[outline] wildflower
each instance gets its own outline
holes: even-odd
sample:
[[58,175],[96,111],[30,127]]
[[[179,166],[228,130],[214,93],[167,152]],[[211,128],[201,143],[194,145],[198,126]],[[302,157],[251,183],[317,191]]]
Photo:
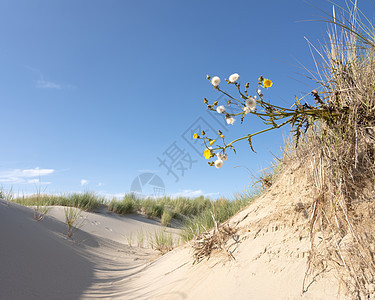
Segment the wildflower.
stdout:
[[263,81],[263,85],[265,88],[272,87],[273,83],[272,81],[268,79],[264,79]]
[[257,93],[261,98],[263,96],[262,91],[259,89],[257,89]]
[[212,146],[214,144],[215,140],[210,140],[209,144],[210,142],[210,146]]
[[211,82],[214,87],[218,87],[220,83],[221,80],[220,79],[218,76],[216,76],[212,78]]
[[217,168],[221,168],[223,165],[223,161],[221,159],[217,159],[215,162],[215,167]]
[[256,109],[256,102],[255,98],[249,97],[251,98],[246,99],[246,107],[253,111]]
[[217,110],[218,113],[224,113],[225,111],[225,107],[221,105],[222,106],[218,106],[216,110]]
[[224,154],[220,153],[217,153],[216,155],[218,159],[218,160],[227,161],[228,159],[227,154],[223,153]]
[[250,108],[245,106],[243,109],[244,113],[247,114],[251,112],[251,109]]
[[204,154],[205,159],[209,159],[211,156],[211,151],[209,149],[205,149],[203,154]]
[[197,133],[194,133],[193,138],[193,139],[197,139],[199,137]]
[[236,121],[235,120],[232,116],[231,118],[228,114],[228,116],[226,116],[226,121],[228,125],[234,125],[232,124]]
[[231,75],[230,74],[229,80],[231,83],[235,83],[240,77],[239,74],[235,73]]

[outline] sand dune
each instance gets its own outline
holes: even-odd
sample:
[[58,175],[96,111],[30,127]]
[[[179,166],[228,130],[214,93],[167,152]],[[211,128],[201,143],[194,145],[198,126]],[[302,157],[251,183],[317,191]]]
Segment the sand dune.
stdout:
[[[38,222],[33,219],[33,213],[32,209],[0,200],[0,299],[71,299],[109,297],[123,297],[131,289],[126,279],[140,271],[146,264],[159,255],[155,250],[127,246],[126,234],[132,232],[135,240],[135,234],[142,228],[146,234],[162,229],[159,223],[141,216],[134,215],[123,217],[112,214],[103,214],[82,212],[81,225],[80,229],[76,231],[71,239],[66,237],[67,227],[63,222],[64,212],[63,207],[55,207],[50,210],[49,215],[43,220]],[[173,228],[167,231],[176,232]]]
[[351,299],[345,295],[334,270],[328,270],[323,273],[315,272],[311,275],[306,277],[305,289],[303,293],[303,282],[307,267],[308,251],[310,247],[308,221],[311,205],[312,184],[300,166],[293,166],[286,169],[278,182],[265,194],[244,210],[227,222],[233,227],[238,228],[238,243],[231,239],[226,245],[234,244],[230,249],[235,259],[230,258],[222,253],[218,253],[194,266],[191,247],[185,246],[175,250],[158,259],[133,278],[134,286],[139,287],[132,295],[147,299]]
[[66,228],[63,222],[63,209],[57,206],[50,211],[51,216],[40,222],[33,221],[32,210],[13,204],[7,205],[5,201],[0,202],[0,269],[1,299],[85,299],[94,298],[141,299],[350,299],[343,292],[334,270],[327,270],[323,273],[316,272],[306,277],[305,288],[303,293],[303,283],[307,266],[307,260],[310,244],[309,240],[308,223],[312,186],[303,170],[295,166],[286,169],[281,179],[265,194],[244,210],[228,221],[229,225],[237,229],[237,239],[227,241],[234,259],[222,253],[214,253],[210,258],[193,265],[192,249],[189,245],[182,246],[159,258],[153,250],[127,246],[124,236],[127,232],[135,232],[141,227],[148,231],[160,228],[157,222],[136,215],[124,217],[102,213],[83,213],[82,218],[84,225],[75,234],[73,239],[66,238]]

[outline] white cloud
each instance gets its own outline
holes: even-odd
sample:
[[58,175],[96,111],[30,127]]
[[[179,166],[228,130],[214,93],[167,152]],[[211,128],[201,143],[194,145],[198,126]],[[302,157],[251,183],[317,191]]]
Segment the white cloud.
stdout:
[[81,179],[80,183],[81,185],[82,186],[87,185],[89,181],[85,179]]
[[36,168],[32,169],[28,169],[20,170],[23,177],[36,177],[48,175],[53,173],[55,171],[52,169],[43,169]]
[[15,184],[21,184],[34,183],[39,182],[39,178],[43,176],[49,175],[55,172],[55,170],[53,169],[45,169],[36,168],[32,169],[15,169],[13,170],[0,172],[0,183]]
[[183,191],[170,194],[170,197],[174,198],[181,197],[193,198],[201,196],[208,197],[218,197],[219,195],[219,193],[203,193],[203,191],[201,190],[183,190]]
[[48,81],[43,80],[45,79],[39,79],[37,82],[36,87],[42,89],[62,89],[61,85],[54,82]]
[[100,182],[98,183],[98,187],[101,187],[103,184],[104,183]]
[[27,183],[30,184],[35,184],[48,185],[52,183],[50,182],[42,181],[38,178],[39,179],[34,178],[36,179],[31,179],[27,180]]
[[201,190],[183,190],[183,191],[171,194],[170,196],[173,197],[197,197],[203,195],[203,191]]

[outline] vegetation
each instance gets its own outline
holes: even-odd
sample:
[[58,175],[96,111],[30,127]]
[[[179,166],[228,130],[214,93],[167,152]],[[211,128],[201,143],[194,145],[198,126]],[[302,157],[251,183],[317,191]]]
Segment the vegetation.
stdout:
[[260,191],[256,191],[251,194],[246,193],[235,195],[235,199],[231,201],[227,199],[220,199],[215,201],[211,201],[209,206],[203,211],[199,214],[190,217],[186,219],[182,228],[181,236],[183,241],[186,242],[203,233],[213,228],[216,222],[220,223],[224,222],[241,210],[243,209],[259,196]]
[[85,211],[92,211],[100,207],[105,205],[105,198],[99,196],[92,192],[86,192],[81,194],[79,193],[75,193],[64,195],[59,195],[37,194],[30,196],[24,196],[13,199],[13,202],[26,206],[35,206],[39,205],[48,206],[65,206],[76,207],[81,209]]
[[167,233],[165,229],[165,228],[158,231],[155,231],[154,234],[149,234],[148,237],[148,243],[150,244],[151,248],[158,251],[162,254],[164,254],[172,250],[175,245],[174,244],[173,237],[172,233]]
[[[225,221],[245,207],[259,195],[260,190],[256,190],[251,195],[246,192],[243,194],[236,194],[233,200],[223,199],[215,200],[211,200],[202,196],[194,198],[178,197],[179,198],[164,197],[153,199],[147,198],[145,199],[137,198],[135,194],[126,194],[122,200],[114,199],[108,203],[105,199],[91,192],[86,192],[82,194],[54,195],[38,194],[28,197],[24,196],[13,199],[13,201],[22,205],[34,207],[35,215],[35,219],[42,219],[48,211],[48,206],[60,205],[62,206],[79,208],[86,211],[92,211],[100,207],[107,207],[108,210],[122,215],[132,213],[142,213],[146,215],[150,218],[159,218],[163,226],[167,226],[173,218],[182,222],[182,227],[181,236],[183,241],[188,241],[205,231],[213,228],[214,222],[211,215],[214,214],[217,221],[221,223]],[[137,234],[138,245],[143,246],[144,242],[144,234],[142,231]],[[73,211],[68,212],[73,214]]]
[[119,201],[115,199],[114,199],[110,202],[108,206],[108,210],[122,215],[136,212],[138,207],[138,201],[135,196],[134,194],[130,194],[124,196],[123,200]]
[[67,225],[68,229],[67,235],[70,239],[71,238],[74,232],[74,230],[78,228],[81,224],[77,224],[78,219],[81,215],[81,210],[77,208],[73,207],[65,207],[64,209],[65,217],[65,221]]
[[[254,90],[255,96],[250,95],[250,83],[246,83],[243,88],[238,81],[240,75],[232,74],[226,82],[233,87],[238,96],[234,96],[219,86],[221,78],[206,76],[216,90],[230,98],[228,105],[238,106],[239,112],[228,114],[225,107],[216,101],[211,104],[204,98],[204,103],[215,113],[224,114],[228,124],[233,124],[235,117],[245,118],[250,116],[259,118],[265,123],[265,129],[230,141],[219,131],[220,141],[208,137],[204,131],[194,134],[192,138],[204,140],[205,147],[203,154],[207,160],[216,156],[216,161],[210,161],[208,165],[220,168],[228,158],[226,151],[231,150],[235,152],[234,143],[246,140],[253,151],[252,137],[290,124],[294,135],[296,148],[290,157],[295,161],[303,162],[305,166],[311,166],[310,176],[315,185],[315,196],[311,202],[310,231],[311,247],[306,274],[318,274],[331,269],[335,269],[348,290],[355,299],[371,299],[375,292],[375,242],[374,219],[375,203],[374,199],[375,163],[375,27],[362,11],[357,8],[357,1],[345,1],[347,8],[334,5],[333,15],[328,14],[323,20],[330,25],[327,46],[321,51],[312,46],[316,51],[315,63],[317,70],[309,71],[309,78],[313,79],[316,88],[311,91],[312,104],[296,99],[290,107],[280,107],[263,100],[263,92],[272,86],[272,82],[260,76]],[[206,253],[210,253],[211,249],[205,246],[213,241],[211,237],[201,236],[202,243],[197,245],[197,259]],[[261,179],[262,185],[266,187],[273,179],[272,174],[266,174]],[[199,227],[191,227],[192,232],[199,231]],[[205,219],[211,219],[208,214]]]
[[9,202],[14,200],[14,196],[12,186],[7,192],[3,187],[2,185],[0,188],[0,199],[3,199]]

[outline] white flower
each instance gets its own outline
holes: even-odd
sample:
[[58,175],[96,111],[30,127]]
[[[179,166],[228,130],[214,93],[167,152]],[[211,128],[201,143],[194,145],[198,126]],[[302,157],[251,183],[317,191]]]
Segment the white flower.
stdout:
[[223,161],[221,159],[217,159],[215,162],[215,167],[217,168],[221,168],[223,165]]
[[253,111],[256,109],[256,100],[254,98],[250,97],[251,98],[246,99],[246,107],[247,107]]
[[228,159],[228,158],[227,154],[223,153],[223,154],[219,152],[217,153],[216,154],[216,155],[218,159],[218,160],[227,161]]
[[224,113],[225,111],[225,107],[221,105],[222,106],[218,106],[216,110],[217,110],[218,113]]
[[216,76],[212,78],[211,81],[211,82],[214,87],[218,87],[219,85],[221,80],[220,79],[218,76]]
[[227,124],[232,125],[233,125],[233,124],[235,121],[236,120],[232,117],[228,117],[230,116],[226,117],[226,120]]
[[257,93],[260,97],[263,96],[262,91],[259,89],[257,89]]
[[245,114],[245,115],[251,112],[251,109],[250,108],[245,106],[243,109],[243,110]]
[[229,80],[231,83],[235,83],[240,77],[239,74],[235,73],[229,76]]

